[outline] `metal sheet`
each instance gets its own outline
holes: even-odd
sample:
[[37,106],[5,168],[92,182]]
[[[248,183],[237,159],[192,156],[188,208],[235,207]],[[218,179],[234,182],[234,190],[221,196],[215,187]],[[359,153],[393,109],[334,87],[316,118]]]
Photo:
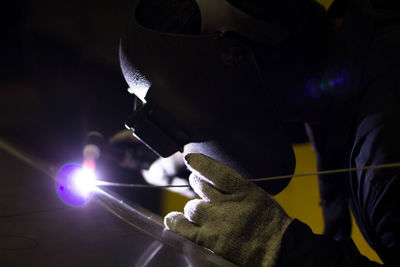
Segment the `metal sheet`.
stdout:
[[25,154],[5,152],[4,146],[0,146],[0,266],[165,266],[166,264],[174,266],[235,266],[224,259],[176,234],[164,229],[161,218],[134,204],[126,201],[110,192],[99,189],[94,199],[86,205],[78,208],[69,206],[60,200],[56,192],[54,182],[47,177],[55,172],[56,168],[33,159]]

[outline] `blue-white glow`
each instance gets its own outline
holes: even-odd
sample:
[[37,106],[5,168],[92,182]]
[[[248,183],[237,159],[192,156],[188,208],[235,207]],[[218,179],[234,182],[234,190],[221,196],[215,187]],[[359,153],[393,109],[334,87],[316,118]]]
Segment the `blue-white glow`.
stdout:
[[97,188],[96,185],[96,176],[94,170],[89,168],[83,167],[81,165],[72,163],[63,166],[60,170],[57,175],[56,184],[56,189],[58,194],[63,201],[68,204],[72,206],[81,206],[89,202]]

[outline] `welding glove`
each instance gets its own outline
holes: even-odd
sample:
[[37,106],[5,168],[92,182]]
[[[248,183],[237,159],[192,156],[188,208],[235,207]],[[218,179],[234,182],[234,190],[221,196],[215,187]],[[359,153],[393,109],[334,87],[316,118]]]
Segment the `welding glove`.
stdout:
[[[188,185],[188,179],[183,177],[188,177],[190,173],[187,169],[183,157],[183,153],[178,152],[167,158],[159,158],[153,162],[148,170],[143,170],[142,175],[146,181],[150,184],[157,185]],[[167,188],[167,190],[180,194],[189,198],[195,197],[195,194],[191,188],[187,187]]]
[[282,238],[292,219],[288,216],[278,203],[260,188],[247,181],[231,168],[201,154],[188,154],[185,158],[188,166],[192,173],[189,179],[190,183],[194,190],[201,198],[189,201],[184,208],[184,213],[172,212],[166,215],[163,222],[168,229],[178,233],[198,244],[208,248],[229,260],[241,266],[274,266],[279,252]]

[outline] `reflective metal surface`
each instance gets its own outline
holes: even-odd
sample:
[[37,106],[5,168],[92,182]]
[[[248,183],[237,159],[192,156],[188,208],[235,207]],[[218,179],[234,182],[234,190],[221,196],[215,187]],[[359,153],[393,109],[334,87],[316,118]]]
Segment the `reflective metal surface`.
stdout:
[[68,206],[58,197],[53,180],[49,179],[58,169],[25,155],[9,152],[11,147],[6,147],[0,141],[0,266],[167,266],[235,266],[226,260],[172,232],[164,230],[161,218],[132,203],[128,203],[111,192],[98,189],[94,199],[85,206],[77,208]]

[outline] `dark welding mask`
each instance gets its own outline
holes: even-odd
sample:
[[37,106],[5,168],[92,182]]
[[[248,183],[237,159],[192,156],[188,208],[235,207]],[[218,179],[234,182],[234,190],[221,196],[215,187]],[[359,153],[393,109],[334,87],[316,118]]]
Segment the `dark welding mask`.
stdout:
[[[223,0],[197,0],[202,19],[202,35],[183,35],[155,31],[142,26],[137,22],[135,7],[127,32],[121,40],[120,53],[120,60],[123,73],[130,87],[129,91],[138,97],[134,112],[126,124],[139,139],[161,156],[166,157],[178,151],[188,150],[202,153],[230,166],[247,178],[263,177],[293,173],[295,163],[294,154],[276,114],[269,91],[257,65],[252,48],[257,43],[275,46],[301,31],[305,15],[301,6],[295,1],[284,9],[272,13],[281,13],[280,19],[268,21],[247,15],[230,3]],[[279,192],[288,184],[289,180],[259,184],[271,194]]]

